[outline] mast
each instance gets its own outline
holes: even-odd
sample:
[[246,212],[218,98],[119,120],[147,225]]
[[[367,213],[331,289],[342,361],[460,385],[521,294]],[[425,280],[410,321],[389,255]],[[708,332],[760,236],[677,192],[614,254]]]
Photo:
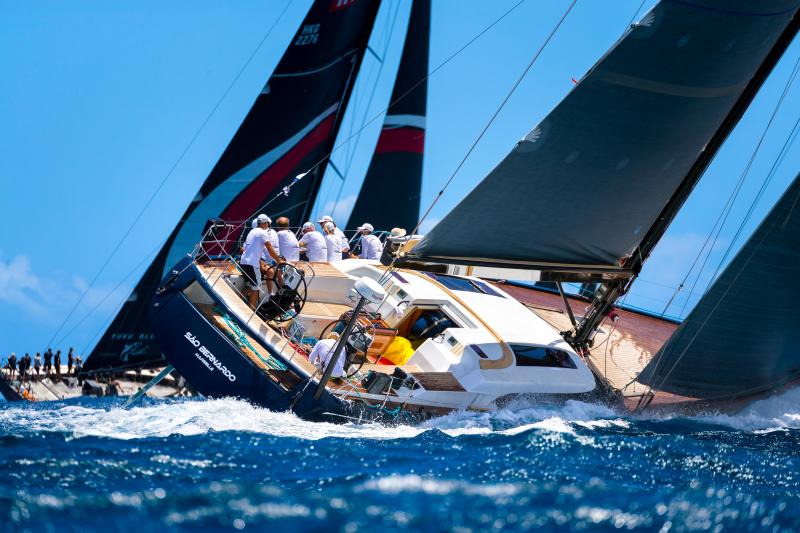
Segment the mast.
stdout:
[[292,197],[284,197],[270,205],[270,216],[287,215],[294,224],[302,223],[319,190],[319,179],[323,174],[365,53],[379,7],[379,0],[361,0],[354,2],[315,0],[277,67],[261,91],[238,130],[165,243],[86,361],[83,371],[89,373],[158,366],[164,363],[153,336],[146,309],[154,292],[171,267],[197,244],[208,219],[242,220],[249,217],[292,180],[295,175],[314,167],[313,172],[292,189]]
[[372,159],[346,227],[351,229],[365,222],[370,222],[376,229],[387,230],[396,226],[411,231],[419,218],[419,209],[422,181],[423,159],[425,133],[431,1],[427,0],[413,0],[404,46],[388,109]]
[[592,338],[607,314],[612,311],[618,299],[630,290],[644,263],[655,247],[726,139],[737,124],[765,81],[800,29],[800,12],[796,12],[729,113],[687,174],[642,241],[625,265],[634,275],[628,279],[619,279],[603,282],[583,320],[566,339],[576,348],[584,351],[590,347]]

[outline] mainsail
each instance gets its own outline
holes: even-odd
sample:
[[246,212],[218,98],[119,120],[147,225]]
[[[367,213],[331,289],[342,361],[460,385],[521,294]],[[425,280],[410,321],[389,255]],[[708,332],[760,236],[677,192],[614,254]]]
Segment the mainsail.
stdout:
[[419,210],[425,133],[430,22],[431,0],[413,0],[406,38],[391,99],[373,157],[346,227],[353,228],[368,221],[377,229],[387,229],[397,226],[412,231],[419,218]]
[[[661,212],[674,201],[673,195],[688,180],[699,176],[774,64],[797,31],[799,0],[774,0],[759,2],[740,0],[663,0],[634,25],[539,125],[518,142],[510,154],[411,251],[407,258],[436,262],[590,272],[630,272],[629,263],[640,254],[639,246],[650,229],[665,217]],[[478,222],[492,217],[496,224]]]
[[800,351],[795,333],[800,330],[800,317],[796,310],[800,292],[797,280],[800,269],[800,174],[794,181],[754,233],[681,325],[636,379],[657,390],[704,399],[722,399],[747,396],[774,389],[800,376]]
[[367,46],[379,5],[379,0],[315,0],[281,60],[226,149],[164,245],[84,365],[84,372],[152,366],[162,363],[160,351],[153,338],[147,316],[147,305],[165,273],[200,240],[206,220],[217,217],[229,220],[243,220],[271,199],[298,174],[314,167],[312,171],[293,187],[291,194],[270,204],[267,214],[288,216],[294,225],[302,223],[310,212],[325,168],[323,161],[331,150]]

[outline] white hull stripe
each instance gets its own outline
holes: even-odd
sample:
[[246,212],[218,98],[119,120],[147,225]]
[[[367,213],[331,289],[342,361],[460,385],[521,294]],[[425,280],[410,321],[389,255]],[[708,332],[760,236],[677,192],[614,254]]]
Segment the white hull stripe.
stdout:
[[425,130],[426,124],[426,117],[421,115],[401,114],[397,115],[386,115],[384,122],[384,127],[396,127],[409,126]]

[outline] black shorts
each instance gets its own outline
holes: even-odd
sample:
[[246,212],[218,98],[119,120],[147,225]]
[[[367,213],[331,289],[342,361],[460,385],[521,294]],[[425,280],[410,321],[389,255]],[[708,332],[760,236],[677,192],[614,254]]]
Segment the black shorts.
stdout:
[[261,280],[260,271],[256,272],[255,268],[251,265],[245,264],[240,264],[241,269],[243,274],[245,278],[245,282],[248,287],[255,290],[259,290],[260,280]]

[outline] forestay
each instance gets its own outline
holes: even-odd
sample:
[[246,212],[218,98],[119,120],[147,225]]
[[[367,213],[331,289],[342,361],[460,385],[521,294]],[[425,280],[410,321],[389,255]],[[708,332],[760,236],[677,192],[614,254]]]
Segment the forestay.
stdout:
[[798,277],[800,270],[800,174],[740,251],[681,325],[637,378],[640,382],[659,390],[702,399],[722,399],[747,396],[774,389],[800,376],[800,351],[797,340],[800,322],[797,306],[800,296]]
[[634,25],[540,124],[514,146],[512,152],[431,231],[407,258],[438,262],[530,268],[580,268],[586,270],[622,270],[713,137],[740,116],[731,111],[797,12],[800,0],[774,0],[759,2],[739,0],[663,0]]

